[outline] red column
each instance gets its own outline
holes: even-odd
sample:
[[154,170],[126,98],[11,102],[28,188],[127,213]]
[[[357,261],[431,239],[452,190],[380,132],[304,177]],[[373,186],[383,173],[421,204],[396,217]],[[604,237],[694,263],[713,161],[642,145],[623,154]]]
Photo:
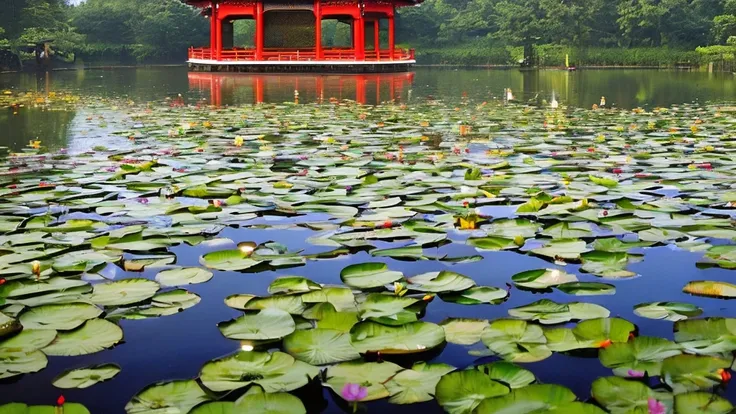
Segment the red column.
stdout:
[[376,18],[373,22],[374,40],[374,50],[376,54],[376,60],[380,60],[380,23],[379,25],[380,20]]
[[321,41],[322,34],[321,25],[322,16],[321,7],[321,0],[314,0],[314,5],[315,23],[316,21],[315,30],[315,48],[316,60],[322,60],[323,58],[322,48]]
[[256,51],[256,60],[263,60],[264,38],[264,13],[263,4],[262,0],[258,0],[256,4],[256,16],[255,14],[256,31],[255,35],[256,37],[255,41]]
[[389,44],[390,59],[394,61],[395,41],[395,18],[394,14],[389,16],[388,42]]
[[361,14],[357,19],[354,20],[355,55],[357,60],[365,60],[365,22],[364,18]]
[[215,59],[216,55],[215,56],[215,51],[217,47],[217,39],[216,32],[217,28],[216,23],[217,18],[216,17],[216,4],[214,0],[211,3],[210,28],[210,59]]
[[221,60],[222,42],[222,21],[219,15],[219,9],[215,20],[216,30],[216,60]]
[[356,75],[356,101],[361,104],[366,104],[366,79],[365,75]]

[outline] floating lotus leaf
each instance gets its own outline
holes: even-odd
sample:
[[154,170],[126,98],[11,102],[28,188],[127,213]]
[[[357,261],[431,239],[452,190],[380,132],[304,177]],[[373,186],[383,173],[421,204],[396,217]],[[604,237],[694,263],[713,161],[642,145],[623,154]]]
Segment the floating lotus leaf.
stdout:
[[704,319],[682,320],[675,323],[674,328],[674,340],[679,344],[689,353],[704,354],[712,354],[726,352],[731,352],[736,350],[736,319],[730,318],[708,318]]
[[330,388],[339,395],[346,384],[359,384],[363,387],[367,388],[367,396],[360,401],[367,402],[389,397],[390,393],[385,384],[397,373],[403,369],[401,367],[390,362],[380,362],[382,363],[370,362],[355,361],[340,363],[329,367],[326,372],[326,379],[325,386]]
[[146,305],[128,308],[118,308],[108,314],[107,319],[111,320],[124,319],[144,319],[156,317],[173,315],[192,307],[200,302],[201,298],[197,295],[182,289],[177,289],[158,293],[151,299],[151,303]]
[[351,343],[356,350],[361,353],[374,352],[379,352],[383,354],[407,354],[427,351],[445,343],[444,331],[440,326],[426,322],[413,322],[398,326],[388,326],[373,322],[367,321],[354,325],[350,332]]
[[667,406],[671,406],[672,402],[672,398],[671,394],[653,391],[642,382],[624,379],[619,377],[603,377],[594,381],[592,385],[592,395],[594,399],[611,413],[649,413],[649,400],[657,401]]
[[721,298],[736,298],[736,285],[727,282],[707,281],[691,281],[683,288],[683,292],[698,296]]
[[302,301],[304,304],[313,303],[321,303],[328,302],[332,304],[336,310],[340,311],[351,310],[356,310],[355,297],[351,289],[344,287],[324,286],[322,290],[309,292],[301,296]]
[[400,372],[390,379],[385,385],[391,395],[389,402],[396,404],[412,404],[421,402],[430,401],[434,398],[435,389],[437,384],[443,375],[455,370],[452,366],[444,364],[431,364],[420,362],[413,365],[411,369],[407,369]]
[[610,343],[623,342],[628,341],[630,333],[634,331],[635,326],[629,322],[618,318],[606,318],[602,319],[595,319],[580,322],[575,328],[553,328],[544,330],[544,334],[547,339],[547,345],[550,350],[557,352],[562,352],[580,349],[593,348],[600,348],[606,346]]
[[[11,403],[0,406],[0,414],[56,414],[58,407],[54,406],[31,406],[21,403]],[[75,403],[65,403],[63,406],[63,412],[66,414],[90,414],[90,411],[86,407],[81,404]]]
[[200,264],[208,268],[224,271],[238,271],[245,270],[260,264],[264,262],[261,260],[251,259],[249,254],[239,250],[224,250],[205,254],[199,260]]
[[69,303],[71,304],[49,305],[45,305],[32,308],[22,313],[19,317],[19,319],[25,329],[41,329],[64,330],[71,330],[77,328],[87,320],[96,318],[102,314],[102,310],[96,306],[85,303]]
[[642,260],[643,256],[620,252],[612,252],[592,251],[581,255],[582,263],[581,270],[604,278],[613,279],[628,278],[636,276],[636,273],[625,269],[631,263],[635,263]]
[[451,372],[443,376],[436,385],[435,396],[438,402],[447,413],[452,414],[461,414],[473,412],[485,399],[502,396],[510,392],[509,388],[502,384],[493,380],[487,375],[475,369],[470,369],[459,371]]
[[209,281],[213,276],[212,272],[199,268],[176,268],[163,271],[156,275],[156,281],[160,283],[163,286],[179,286],[202,283]]
[[561,239],[556,239],[546,243],[543,247],[536,248],[531,250],[532,253],[541,256],[556,260],[562,259],[565,260],[579,260],[582,254],[589,250],[584,241]]
[[12,298],[25,297],[33,295],[40,295],[44,293],[60,291],[80,287],[85,287],[90,285],[86,282],[81,280],[70,279],[58,277],[54,277],[44,280],[37,281],[33,280],[16,280],[10,281],[0,286],[0,297],[5,298]]
[[293,315],[299,315],[303,313],[306,308],[300,296],[290,295],[280,295],[268,297],[258,297],[251,295],[233,295],[228,297],[224,300],[227,305],[236,309],[245,310],[259,310],[271,308],[276,308],[287,312]]
[[642,317],[651,319],[666,320],[675,322],[681,320],[699,316],[703,313],[702,309],[694,305],[678,302],[653,302],[636,305],[634,308],[634,313]]
[[123,332],[116,324],[102,319],[91,319],[75,330],[63,332],[59,332],[55,340],[49,345],[43,349],[44,353],[51,356],[71,356],[92,354],[113,346],[120,342],[123,337]]
[[0,355],[0,379],[10,378],[19,375],[30,373],[34,373],[40,371],[46,367],[48,363],[46,355],[39,351],[31,351],[33,352],[21,353],[12,353]]
[[661,338],[643,337],[637,337],[627,342],[623,342],[613,343],[599,351],[599,357],[602,364],[609,368],[613,368],[616,375],[626,377],[637,377],[644,373],[652,377],[660,374],[663,360],[672,356],[681,354],[681,347],[673,342]]
[[489,236],[490,237],[474,238],[469,238],[467,243],[475,248],[480,251],[495,251],[515,249],[519,247],[513,239],[499,237],[495,237]]
[[409,319],[417,320],[416,313],[406,309],[420,302],[420,299],[404,296],[399,296],[388,294],[371,293],[366,298],[359,306],[359,316],[363,319],[373,318],[392,317],[399,320],[397,314],[404,313],[409,313]]
[[512,390],[509,394],[493,398],[488,398],[482,401],[474,412],[479,414],[508,412],[509,413],[528,413],[550,411],[564,407],[576,400],[575,394],[567,388],[553,384],[538,384]]
[[218,324],[218,327],[224,336],[231,339],[260,341],[281,339],[295,331],[295,324],[293,319],[289,313],[277,308],[266,308],[254,314],[246,314],[236,319]]
[[683,354],[670,357],[666,359],[662,362],[662,377],[665,383],[670,386],[675,394],[678,394],[691,391],[706,390],[722,382],[721,372],[730,368],[732,359],[729,355],[729,359],[724,359],[716,357]]
[[258,384],[267,392],[287,392],[301,387],[307,384],[310,378],[315,378],[319,373],[319,369],[308,364],[296,360],[288,354],[280,352],[269,353],[265,352],[239,352],[234,355],[208,362],[201,370],[200,379],[205,387],[213,391],[218,392],[234,390],[246,387],[251,384]]
[[706,253],[702,261],[697,264],[706,266],[713,265],[727,269],[736,269],[736,246],[732,245],[720,245],[711,247]]
[[171,412],[189,412],[194,406],[212,399],[194,380],[181,380],[154,384],[147,387],[132,398],[125,407],[127,414],[137,414],[150,413],[165,409]]
[[472,287],[463,291],[448,293],[441,293],[440,297],[443,301],[465,305],[492,304],[500,304],[508,297],[509,293],[505,290],[493,287],[480,286],[478,287]]
[[509,309],[508,314],[515,318],[531,321],[537,321],[543,324],[554,324],[567,322],[571,320],[582,320],[608,317],[610,313],[606,308],[594,304],[575,302],[564,304],[560,304],[547,299],[544,299],[525,306]]
[[306,278],[293,276],[279,277],[269,285],[268,292],[271,294],[287,294],[304,293],[323,289],[320,285]]
[[382,249],[371,250],[371,255],[375,257],[390,257],[396,259],[423,260],[429,259],[423,254],[423,250],[422,246],[416,245],[418,246],[412,246],[396,248]]
[[0,356],[9,354],[22,353],[27,353],[44,348],[56,339],[57,335],[56,331],[52,330],[42,330],[26,329],[14,336],[6,338],[0,342]]
[[449,318],[440,323],[445,332],[446,341],[450,343],[462,345],[471,345],[481,341],[481,335],[485,329],[489,324],[488,320],[479,319],[457,318]]
[[121,371],[120,367],[114,364],[104,364],[66,371],[54,379],[53,384],[55,387],[65,389],[77,388],[81,389],[88,388],[98,383],[112,379]]
[[557,289],[567,294],[578,296],[586,296],[609,295],[615,294],[616,290],[615,286],[610,284],[594,282],[568,282],[556,286]]
[[691,392],[687,393],[675,395],[674,400],[674,409],[677,414],[727,414],[732,412],[734,408],[732,404],[726,399],[712,393],[700,392]]
[[502,383],[513,389],[522,388],[532,383],[536,380],[534,375],[531,371],[524,369],[517,365],[506,361],[497,361],[490,363],[476,366],[476,369],[482,372],[494,380]]
[[399,280],[403,277],[403,273],[388,270],[388,266],[383,263],[362,263],[348,266],[341,271],[340,276],[342,281],[348,286],[359,289],[368,289],[381,287]]
[[577,278],[576,276],[557,269],[537,269],[519,273],[512,276],[512,281],[519,286],[531,289],[544,289],[561,285],[566,283],[577,282]]
[[354,360],[360,358],[358,351],[351,345],[349,333],[337,330],[321,328],[306,330],[298,330],[285,337],[283,343],[284,350],[298,360],[314,365],[325,365]]
[[508,361],[515,362],[534,362],[543,360],[551,356],[552,352],[546,346],[547,340],[541,327],[520,320],[498,319],[491,322],[489,326],[482,332],[481,339],[484,345],[490,349],[490,351]]
[[144,301],[153,297],[160,288],[159,283],[145,279],[136,278],[132,279],[126,279],[114,282],[95,284],[89,300],[93,303],[104,306],[115,306],[128,305]]
[[408,279],[409,284],[408,288],[414,290],[422,292],[439,293],[464,291],[475,286],[475,282],[471,278],[454,272],[445,271],[439,272],[431,272],[418,275]]
[[265,393],[260,387],[251,387],[243,396],[238,399],[234,405],[234,413],[240,412],[252,414],[306,414],[306,410],[301,400],[293,395],[286,393]]

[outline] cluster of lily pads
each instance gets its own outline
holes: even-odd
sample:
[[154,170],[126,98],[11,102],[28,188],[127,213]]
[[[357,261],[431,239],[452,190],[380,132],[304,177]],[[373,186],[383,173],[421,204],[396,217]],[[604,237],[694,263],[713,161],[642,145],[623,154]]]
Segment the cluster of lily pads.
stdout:
[[[299,276],[282,276],[270,283],[268,296],[234,292],[222,305],[243,311],[241,316],[217,325],[222,335],[239,343],[241,351],[203,364],[198,378],[152,384],[133,397],[125,408],[128,413],[305,413],[304,402],[289,392],[316,385],[339,392],[351,383],[366,389],[361,403],[386,398],[393,404],[410,404],[434,400],[448,413],[544,412],[567,413],[729,413],[733,405],[717,393],[730,376],[736,344],[736,319],[700,317],[703,309],[688,303],[658,301],[639,304],[633,311],[641,317],[673,321],[674,340],[648,336],[601,305],[577,301],[558,303],[546,298],[508,310],[508,319],[449,318],[438,324],[422,320],[435,300],[462,305],[500,305],[516,290],[543,294],[557,290],[573,297],[615,294],[617,284],[638,276],[628,265],[641,261],[649,248],[663,245],[703,254],[698,266],[736,269],[736,230],[732,229],[736,200],[736,140],[732,133],[736,108],[687,105],[649,111],[547,109],[519,105],[475,104],[465,101],[454,107],[438,102],[370,107],[350,103],[266,105],[220,108],[119,105],[126,117],[117,127],[133,145],[125,151],[99,147],[77,154],[47,150],[40,144],[0,159],[0,380],[44,370],[48,358],[99,353],[120,343],[124,334],[117,321],[169,316],[196,306],[201,298],[182,286],[208,282],[220,272],[257,273],[298,267],[310,262],[368,253],[375,260],[344,266],[337,286]],[[577,396],[564,386],[540,383],[531,371],[518,365],[544,360],[555,353],[594,353],[613,375],[593,382],[591,396]],[[513,286],[483,286],[462,272],[462,264],[483,260],[498,250],[547,259],[549,268],[530,269],[512,276]],[[293,251],[278,240],[259,244],[220,237],[226,227],[249,229],[312,230],[305,242],[318,252]],[[124,367],[107,364],[71,369],[53,380],[58,388],[85,388],[114,378]],[[434,361],[447,343],[465,346],[473,356],[497,356],[500,360],[463,369]],[[715,299],[736,297],[736,284],[698,279],[683,286],[683,292]],[[205,246],[210,251],[199,258],[200,267],[179,267],[172,246]],[[389,267],[388,260],[435,262],[436,271],[406,275]],[[463,257],[438,253],[451,244],[468,246],[477,252]],[[569,264],[580,264],[580,271],[603,279],[584,282],[564,269]],[[21,403],[0,407],[1,413],[31,410]],[[83,406],[61,403],[67,413],[87,412]],[[152,279],[129,273],[156,270]]]

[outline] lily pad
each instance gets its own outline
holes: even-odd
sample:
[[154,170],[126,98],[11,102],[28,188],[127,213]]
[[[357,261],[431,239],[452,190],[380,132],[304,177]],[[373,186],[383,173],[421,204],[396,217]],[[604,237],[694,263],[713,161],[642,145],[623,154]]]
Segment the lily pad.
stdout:
[[212,272],[199,268],[178,268],[162,271],[156,275],[156,281],[160,283],[163,286],[181,286],[191,284],[197,284],[209,281],[213,276]]
[[512,281],[518,286],[519,286],[531,289],[544,289],[572,282],[577,282],[577,278],[576,276],[557,269],[537,269],[518,273],[512,276]]
[[342,270],[340,276],[342,281],[348,286],[359,289],[366,289],[377,288],[394,282],[401,279],[404,275],[400,272],[392,271],[388,270],[388,266],[383,263],[362,263],[348,266]]
[[407,369],[400,372],[391,378],[385,385],[391,395],[389,402],[396,404],[411,404],[433,400],[436,386],[443,375],[455,370],[452,366],[444,364],[429,364],[424,362],[420,362],[413,365],[411,369]]
[[426,322],[413,322],[398,326],[388,326],[373,322],[367,321],[355,325],[350,332],[351,343],[356,350],[361,353],[374,352],[379,352],[383,354],[407,354],[421,352],[437,347],[445,342],[444,330],[440,326]]
[[281,339],[295,331],[295,324],[293,319],[289,313],[277,308],[266,308],[254,314],[247,314],[231,321],[220,323],[218,327],[224,336],[231,339],[260,341]]
[[109,321],[98,319],[91,319],[73,331],[59,332],[55,340],[49,345],[43,349],[44,354],[52,356],[71,356],[92,354],[113,346],[120,342],[123,337],[123,333],[119,326]]
[[703,313],[702,309],[694,305],[678,302],[654,302],[636,305],[634,308],[634,313],[642,317],[652,319],[673,321],[673,322],[699,316]]
[[98,383],[112,379],[121,371],[120,367],[114,364],[104,364],[66,371],[54,379],[53,384],[56,388],[68,389],[77,388],[81,389],[88,388]]
[[127,414],[139,414],[157,412],[163,410],[167,410],[170,412],[189,412],[194,406],[212,399],[194,380],[181,380],[154,384],[147,387],[132,398],[125,407]]
[[463,414],[473,412],[485,400],[490,398],[502,396],[509,393],[510,389],[502,384],[493,380],[487,375],[480,371],[473,369],[457,371],[446,374],[442,377],[437,384],[435,394],[437,401],[448,414]]

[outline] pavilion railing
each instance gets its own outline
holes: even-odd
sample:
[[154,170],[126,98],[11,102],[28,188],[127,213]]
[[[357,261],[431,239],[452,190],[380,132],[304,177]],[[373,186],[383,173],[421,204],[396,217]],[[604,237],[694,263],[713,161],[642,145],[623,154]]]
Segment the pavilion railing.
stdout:
[[[210,48],[197,48],[191,47],[189,51],[189,59],[227,61],[256,61],[256,49],[227,49],[220,51],[220,56],[218,60]],[[262,61],[276,61],[280,62],[297,61],[317,61],[317,55],[314,49],[267,49],[262,52]],[[389,49],[376,50],[365,50],[365,61],[415,60],[415,49],[406,49],[396,48],[393,53],[393,60]],[[328,48],[323,50],[321,60],[326,61],[358,61],[356,49]]]

